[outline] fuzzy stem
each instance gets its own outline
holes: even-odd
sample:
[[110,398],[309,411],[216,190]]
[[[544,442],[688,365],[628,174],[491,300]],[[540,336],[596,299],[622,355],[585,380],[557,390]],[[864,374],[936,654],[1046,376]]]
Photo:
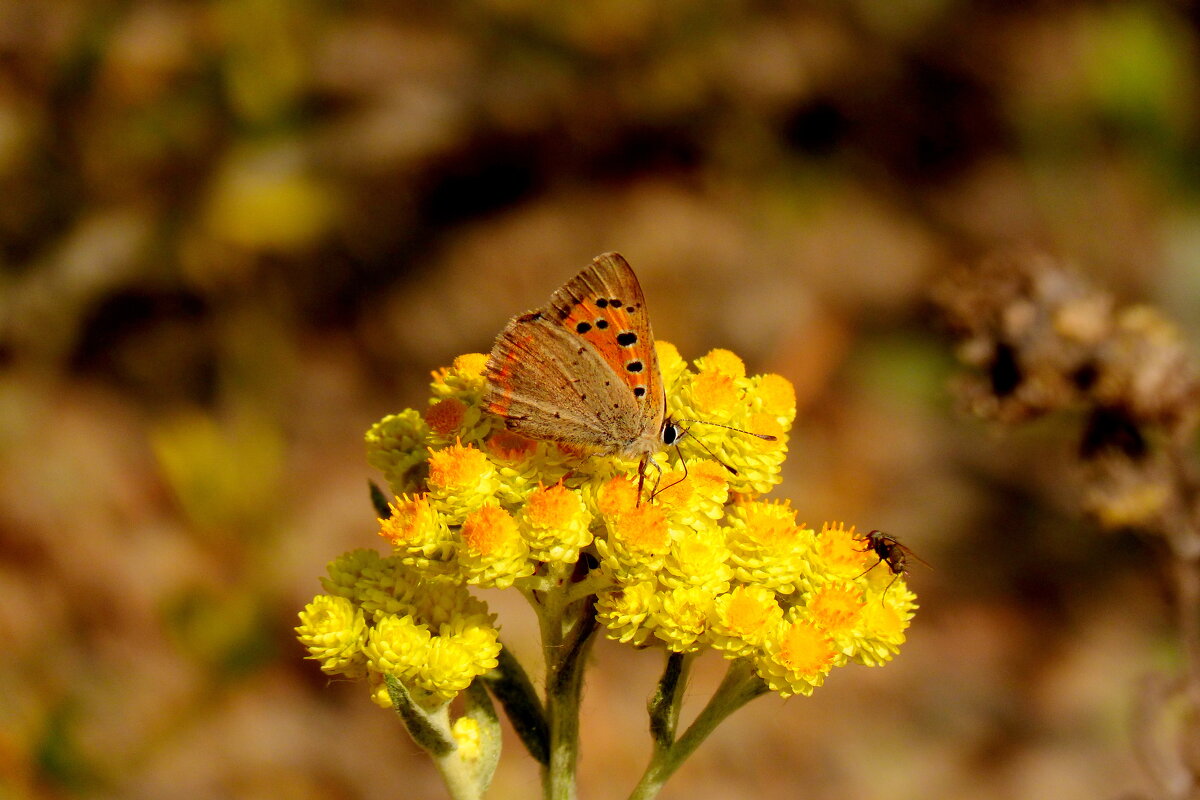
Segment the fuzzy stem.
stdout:
[[559,587],[540,594],[534,608],[538,609],[546,671],[546,720],[549,742],[549,763],[543,771],[543,786],[545,800],[576,800],[575,778],[578,752],[579,710],[583,684],[582,673],[596,626],[593,597],[569,603],[568,590],[571,585],[564,570],[553,576],[559,579]]
[[435,756],[433,760],[447,788],[452,800],[479,800],[483,797],[481,789],[473,772],[456,751],[443,756]]
[[481,800],[483,788],[472,766],[463,760],[454,741],[449,718],[449,704],[445,703],[433,710],[427,710],[416,703],[401,682],[390,674],[386,679],[387,688],[394,707],[415,742],[429,753],[453,800]]
[[630,796],[630,800],[654,800],[667,780],[699,746],[721,721],[753,699],[767,692],[766,684],[754,672],[747,661],[740,659],[732,663],[724,679],[708,703],[685,733],[669,747],[657,748],[641,780]]
[[656,753],[668,749],[674,744],[677,725],[684,692],[687,685],[691,665],[694,660],[694,654],[685,654],[670,652],[668,656],[663,673],[655,693],[648,704],[651,734]]

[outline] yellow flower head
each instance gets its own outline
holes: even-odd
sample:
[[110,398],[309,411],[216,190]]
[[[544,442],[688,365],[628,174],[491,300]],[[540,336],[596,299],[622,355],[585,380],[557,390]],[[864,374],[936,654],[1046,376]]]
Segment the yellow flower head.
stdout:
[[678,380],[687,370],[687,364],[673,344],[660,340],[656,340],[655,345],[659,367],[664,383],[664,387],[673,388]]
[[854,583],[847,581],[833,581],[806,593],[804,603],[809,619],[817,626],[828,633],[845,649],[859,634],[859,627],[866,604],[862,588]]
[[366,623],[362,610],[358,608],[347,598],[319,594],[300,614],[301,625],[295,628],[299,639],[309,652],[307,657],[318,661],[323,672],[332,675],[343,675],[353,678],[363,677],[366,673],[366,660],[361,650],[366,638]]
[[728,499],[728,472],[717,462],[710,460],[688,462],[686,473],[683,468],[666,472],[656,481],[657,487],[651,499],[666,509],[673,522],[686,527],[701,528],[721,519],[725,513],[725,504]]
[[364,652],[371,669],[379,673],[393,675],[402,680],[412,677],[427,660],[431,639],[428,627],[419,623],[411,616],[388,615],[378,620],[370,629]]
[[451,367],[436,370],[432,373],[433,379],[431,389],[434,397],[439,399],[450,396],[455,396],[472,405],[478,405],[486,386],[484,371],[488,358],[486,354],[471,353],[457,356]]
[[486,505],[466,517],[461,528],[462,545],[459,550],[459,564],[465,574],[468,583],[485,587],[506,588],[517,579],[533,574],[534,566],[528,557],[529,548],[519,531],[515,520],[510,513],[498,506]]
[[783,611],[778,602],[775,593],[764,587],[756,585],[742,585],[716,598],[708,628],[709,641],[718,649],[723,651],[728,659],[751,655],[757,652],[778,627],[783,617]]
[[[787,442],[786,427],[774,416],[762,411],[752,411],[736,420],[741,428],[760,436],[740,434],[726,436],[721,454],[737,465],[738,474],[729,479],[731,489],[745,496],[755,496],[767,493],[781,481],[781,468],[787,454]],[[759,436],[775,437],[772,439],[764,439]]]
[[605,628],[608,638],[638,646],[642,645],[650,635],[650,628],[646,626],[647,619],[657,608],[660,602],[656,584],[652,579],[620,586],[614,589],[600,592],[596,601],[597,619]]
[[725,422],[734,417],[741,398],[735,379],[727,374],[713,370],[706,370],[697,374],[687,387],[687,400],[690,406],[695,412],[697,419]]
[[746,378],[746,369],[743,360],[731,351],[724,349],[714,349],[696,361],[696,365],[702,374],[709,373],[714,373],[726,376],[736,382]]
[[661,600],[651,617],[651,625],[654,635],[664,643],[669,650],[682,653],[698,651],[703,644],[700,640],[706,629],[707,622],[716,598],[715,593],[705,587],[691,586],[681,586],[660,593]]
[[432,506],[427,495],[401,496],[390,503],[391,516],[386,519],[380,519],[379,535],[390,543],[406,564],[445,575],[454,569],[455,547],[447,521],[439,511]]
[[428,476],[429,496],[442,512],[455,523],[460,523],[470,511],[476,510],[493,497],[500,486],[494,466],[482,451],[472,446],[456,444],[439,450],[431,450],[428,461],[429,472]]
[[905,632],[916,610],[915,595],[904,586],[902,581],[898,581],[882,595],[869,598],[863,609],[859,630],[859,635],[850,654],[854,661],[869,666],[879,666],[891,660],[905,640]]
[[399,414],[388,415],[371,427],[365,435],[368,464],[382,472],[393,492],[399,494],[415,490],[421,477],[418,468],[424,464],[425,458],[424,450],[429,434],[429,428],[417,411],[409,409]]
[[825,523],[815,539],[814,551],[817,570],[837,577],[853,579],[862,575],[878,558],[867,548],[864,541],[856,535],[854,527],[846,528],[843,523]]
[[766,586],[782,593],[793,593],[804,581],[809,566],[809,543],[812,531],[794,523],[796,511],[786,504],[752,501],[736,505],[728,518],[730,529],[728,542],[737,579],[744,583]]
[[442,626],[438,634],[432,637],[423,662],[413,673],[411,677],[414,684],[431,695],[434,701],[448,702],[469,686],[476,677],[495,668],[501,647],[495,629],[487,625],[460,621]]
[[397,498],[389,504],[390,516],[379,520],[380,526],[379,535],[395,547],[406,548],[413,546],[420,547],[440,540],[439,515],[431,506],[427,495],[408,496],[404,495]]
[[682,533],[673,539],[663,570],[659,575],[659,580],[665,587],[696,586],[705,587],[715,595],[726,591],[734,571],[729,562],[730,552],[725,543],[725,533],[723,529],[712,526]]
[[755,659],[756,670],[772,690],[785,697],[795,694],[810,695],[814,689],[822,684],[825,677],[836,663],[838,655],[834,640],[826,633],[810,622],[801,619],[782,623],[775,635],[768,640],[764,652]]
[[755,405],[757,409],[775,418],[780,426],[790,426],[796,415],[796,397],[795,390],[791,382],[777,374],[767,374],[759,377],[754,391]]
[[604,519],[607,537],[596,540],[596,547],[603,564],[620,583],[637,582],[652,575],[662,568],[665,557],[670,548],[671,540],[667,517],[659,505],[644,503],[620,515]]
[[563,563],[573,563],[578,560],[580,549],[592,543],[592,535],[589,529],[591,515],[579,494],[569,490],[560,484],[546,488],[539,488],[528,497],[518,516],[520,530],[531,550],[532,557],[540,561],[553,561]]

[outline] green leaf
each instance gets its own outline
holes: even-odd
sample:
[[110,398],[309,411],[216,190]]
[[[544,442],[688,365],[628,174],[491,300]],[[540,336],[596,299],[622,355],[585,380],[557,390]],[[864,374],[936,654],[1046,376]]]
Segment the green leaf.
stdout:
[[549,764],[549,736],[544,707],[527,675],[508,647],[504,645],[498,657],[498,666],[481,677],[482,681],[501,704],[520,739],[533,758],[543,765]]
[[370,498],[377,515],[382,519],[389,519],[392,513],[388,503],[386,495],[374,481],[368,480],[369,488]]
[[403,684],[394,675],[386,675],[385,680],[389,695],[394,708],[402,720],[411,736],[416,743],[435,757],[442,757],[453,751],[457,746],[442,727],[435,724],[431,715],[416,704]]

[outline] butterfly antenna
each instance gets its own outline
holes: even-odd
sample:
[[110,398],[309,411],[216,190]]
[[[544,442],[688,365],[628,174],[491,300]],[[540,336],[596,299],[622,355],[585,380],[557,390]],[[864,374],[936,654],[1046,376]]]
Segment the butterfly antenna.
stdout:
[[777,437],[773,435],[757,433],[727,425],[703,420],[678,420],[677,423],[701,424],[718,427],[739,433],[752,436],[767,441],[777,441]]
[[[739,475],[738,471],[732,466],[723,460],[710,448],[700,439],[696,437],[691,437],[691,440],[698,444],[718,463],[734,475]],[[740,430],[729,426],[717,425],[732,430]],[[676,449],[682,462],[683,460],[682,455],[679,451],[677,444]],[[694,423],[700,421],[692,420],[685,420],[684,422],[689,422]],[[687,429],[684,429],[684,433],[687,434]],[[717,423],[706,423],[715,425]],[[772,441],[775,438],[771,437]]]

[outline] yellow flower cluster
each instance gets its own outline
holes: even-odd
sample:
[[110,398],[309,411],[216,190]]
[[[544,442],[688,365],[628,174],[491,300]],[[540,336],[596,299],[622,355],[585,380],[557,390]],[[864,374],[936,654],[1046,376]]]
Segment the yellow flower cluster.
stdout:
[[[656,644],[679,653],[714,648],[730,659],[747,658],[771,689],[785,696],[810,693],[833,667],[851,661],[875,666],[894,656],[915,608],[914,596],[851,528],[828,524],[818,532],[797,523],[789,504],[758,499],[778,483],[796,403],[792,385],[779,375],[748,376],[743,362],[730,351],[716,349],[689,366],[670,343],[656,344],[671,415],[688,430],[677,446],[657,454],[639,498],[636,462],[587,454],[567,445],[526,439],[483,410],[485,356],[470,353],[434,374],[431,403],[423,414],[410,410],[381,419],[367,434],[368,460],[383,473],[394,494],[389,517],[380,521],[380,535],[394,548],[391,558],[373,560],[357,551],[332,564],[326,590],[303,614],[299,637],[327,673],[357,677],[390,674],[445,700],[496,661],[496,637],[485,607],[466,593],[468,586],[531,589],[548,574],[584,575],[576,563],[585,558],[596,597],[595,614],[610,638],[639,646]],[[740,431],[775,436],[772,442]]]
[[401,680],[419,703],[434,708],[454,698],[478,676],[494,668],[501,648],[494,622],[484,603],[472,597],[460,583],[450,580],[431,580],[429,572],[410,566],[399,556],[383,558],[376,551],[361,549],[346,554],[329,564],[327,577],[321,581],[327,593],[316,597],[300,614],[301,625],[296,628],[299,639],[326,674],[368,679],[374,701],[383,707],[392,707],[383,678],[390,674]]

